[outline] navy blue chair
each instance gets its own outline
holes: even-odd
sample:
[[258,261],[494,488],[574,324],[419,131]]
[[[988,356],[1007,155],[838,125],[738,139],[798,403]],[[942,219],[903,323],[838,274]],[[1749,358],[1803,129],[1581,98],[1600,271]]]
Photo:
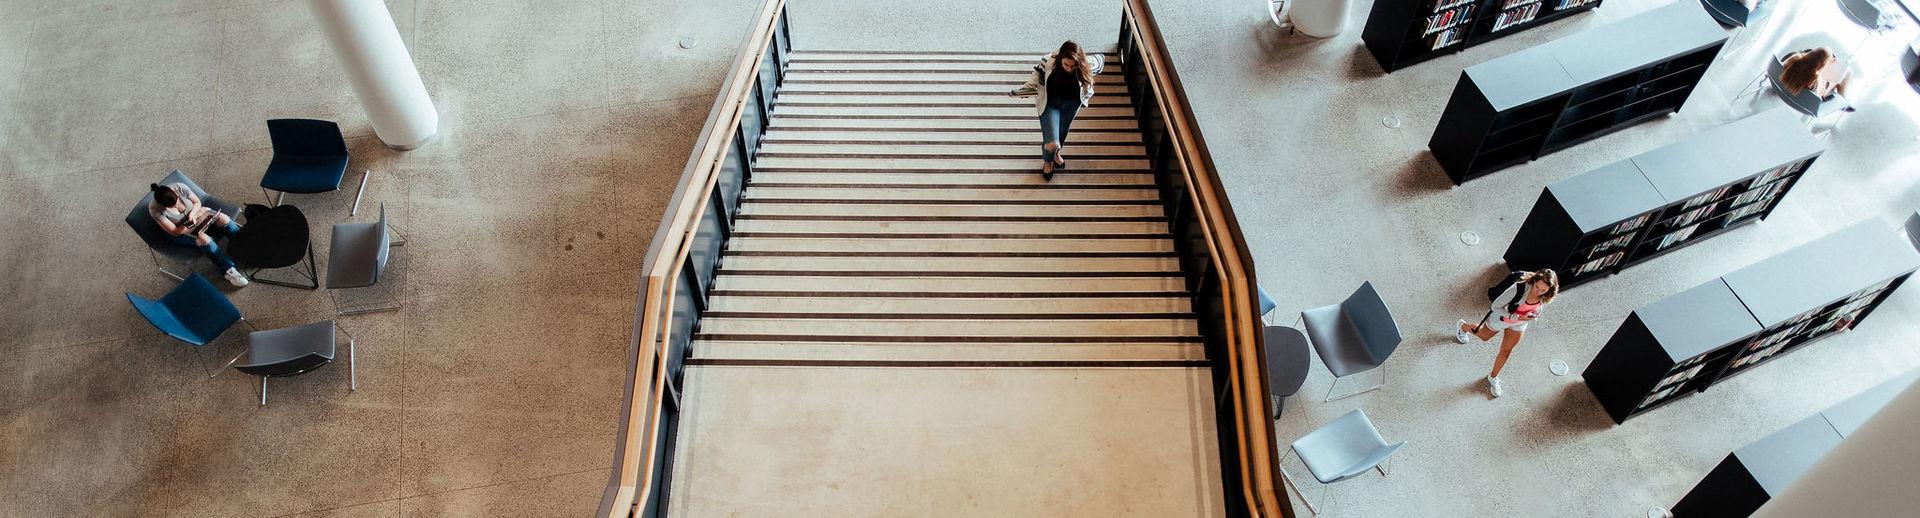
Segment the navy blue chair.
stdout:
[[214,340],[235,323],[245,321],[240,312],[218,289],[197,273],[191,273],[177,286],[159,299],[147,299],[131,293],[126,294],[128,301],[154,327],[171,337],[196,346],[203,346]]
[[260,405],[265,406],[267,402],[267,379],[271,377],[284,377],[303,374],[334,361],[337,355],[337,331],[348,338],[350,392],[357,389],[357,369],[354,365],[354,339],[332,320],[328,320],[300,326],[253,332],[248,335],[248,349],[244,354],[249,363],[234,365],[241,357],[227,363],[237,370],[260,378]]
[[350,158],[346,144],[337,124],[330,121],[303,119],[274,119],[267,122],[274,154],[260,184],[264,191],[276,191],[281,194],[269,201],[277,206],[286,193],[313,194],[338,190]]
[[[185,280],[186,273],[175,273],[167,269],[158,259],[162,256],[180,263],[183,269],[189,268],[192,261],[202,255],[198,247],[174,243],[147,211],[153,200],[152,193],[148,192],[126,216],[125,221],[148,246],[156,268],[162,273],[178,280]],[[235,218],[239,217],[241,206],[221,200],[210,195],[179,170],[175,170],[158,183],[164,185],[178,183],[184,185],[199,198],[205,206]]]

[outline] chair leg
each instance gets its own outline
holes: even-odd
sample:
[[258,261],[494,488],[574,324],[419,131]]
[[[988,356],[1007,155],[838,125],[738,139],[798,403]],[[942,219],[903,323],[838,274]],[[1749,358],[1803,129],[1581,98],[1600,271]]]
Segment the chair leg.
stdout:
[[150,247],[149,249],[150,257],[153,261],[158,271],[163,274],[173,278],[177,281],[184,281],[184,276],[182,275],[173,273],[165,268],[158,259],[157,253],[155,253]]
[[370,169],[363,169],[363,175],[356,192],[354,200],[350,210],[350,216],[357,215],[358,206],[363,197],[366,185],[371,173]]
[[1337,397],[1333,396],[1334,389],[1342,378],[1336,377],[1333,384],[1330,385],[1326,401],[1332,401],[1362,394],[1383,388],[1388,381],[1386,367],[1384,363],[1378,368],[1382,373],[1382,378],[1380,383],[1366,389],[1351,393],[1341,395]]
[[319,288],[316,262],[311,244],[307,248],[307,256],[304,261],[308,267],[306,272],[299,272],[297,268],[298,264],[294,265],[295,273],[308,278],[308,284],[302,284],[259,277],[258,273],[265,270],[264,268],[256,268],[248,275],[255,282],[279,286],[311,290],[315,290]]
[[268,378],[265,376],[260,376],[260,406],[264,407],[267,403],[267,390]]
[[355,350],[356,339],[345,328],[340,326],[336,322],[335,327],[348,337],[350,379],[350,391],[357,391],[357,370]]
[[209,379],[217,376],[217,375],[233,365],[242,357],[248,354],[249,351],[243,350],[241,353],[234,356],[231,360],[227,362],[213,374],[209,375]]
[[284,198],[285,192],[278,192],[273,202],[273,206],[277,207],[282,204]]
[[1290,476],[1285,469],[1285,463],[1286,459],[1291,457],[1294,452],[1289,447],[1287,451],[1278,462],[1276,469],[1279,473],[1285,485],[1293,490],[1296,495],[1300,497],[1302,503],[1307,506],[1311,514],[1318,515],[1317,510],[1305,493]]

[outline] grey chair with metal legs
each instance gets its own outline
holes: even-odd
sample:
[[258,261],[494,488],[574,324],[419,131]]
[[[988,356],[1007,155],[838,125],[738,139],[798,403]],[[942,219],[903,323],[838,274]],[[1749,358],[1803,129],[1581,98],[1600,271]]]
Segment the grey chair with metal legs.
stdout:
[[[292,376],[302,374],[334,361],[337,355],[337,331],[347,337],[350,391],[357,390],[357,369],[355,365],[353,337],[331,319],[301,326],[253,332],[248,335],[248,350],[227,363],[237,370],[260,378],[260,405],[266,406],[268,378]],[[243,355],[249,363],[235,365]]]
[[1920,212],[1915,212],[1906,222],[1903,228],[1904,234],[1916,249],[1920,249]]
[[[337,224],[333,226],[326,285],[331,290],[366,287],[376,284],[382,277],[389,262],[392,247],[404,245],[404,240],[394,241],[383,202],[379,208],[379,217],[376,223],[359,223]],[[400,308],[397,303],[375,307],[340,310],[339,314],[346,315],[394,310]]]
[[[1328,391],[1327,401],[1353,396],[1383,387],[1387,381],[1384,363],[1402,341],[1402,335],[1386,304],[1372,284],[1366,282],[1341,303],[1312,308],[1302,312],[1299,320],[1314,349],[1335,379]],[[1335,397],[1334,392],[1342,378],[1381,367],[1381,382],[1369,388]]]
[[[1292,442],[1290,450],[1280,461],[1283,468],[1287,457],[1298,455],[1317,480],[1324,485],[1352,479],[1372,470],[1377,470],[1384,478],[1389,472],[1380,465],[1407,443],[1405,441],[1388,444],[1362,410],[1356,409]],[[1298,485],[1286,473],[1286,469],[1279,469],[1284,482],[1293,488],[1312,513],[1317,514],[1317,510]]]
[[[1834,95],[1832,99],[1824,99],[1810,90],[1803,90],[1796,93],[1782,83],[1780,77],[1785,72],[1784,55],[1769,60],[1766,72],[1753,80],[1738,94],[1732,97],[1735,103],[1750,94],[1756,99],[1769,89],[1791,108],[1802,114],[1802,119],[1818,138],[1829,136],[1845,117],[1856,109],[1843,95]],[[1823,131],[1817,128],[1819,121],[1837,113],[1834,122]]]
[[[176,273],[168,269],[159,259],[163,256],[180,265],[183,270],[190,270],[192,262],[203,254],[197,246],[183,245],[173,242],[147,210],[153,200],[152,193],[148,192],[126,216],[125,221],[147,245],[156,268],[163,274],[178,280],[185,280],[188,272]],[[181,184],[199,198],[204,206],[237,219],[242,211],[240,206],[211,196],[181,171],[174,170],[158,183],[162,185]]]
[[1301,387],[1308,373],[1311,361],[1307,337],[1298,329],[1282,326],[1266,326],[1264,329],[1268,388],[1273,407],[1273,417],[1277,420],[1284,409],[1285,398],[1294,395]]

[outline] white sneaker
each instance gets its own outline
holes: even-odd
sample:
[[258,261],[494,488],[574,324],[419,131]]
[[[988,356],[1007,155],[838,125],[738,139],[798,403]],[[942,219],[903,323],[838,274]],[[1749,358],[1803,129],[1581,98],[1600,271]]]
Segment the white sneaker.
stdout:
[[1460,319],[1455,329],[1454,337],[1456,341],[1461,344],[1466,344],[1470,342],[1472,335],[1461,329],[1468,325],[1467,321]]
[[249,280],[236,269],[234,268],[228,268],[225,273],[225,279],[235,287],[244,287],[249,284]]
[[1496,398],[1503,395],[1503,388],[1501,380],[1496,377],[1488,376],[1486,379],[1489,385],[1489,391],[1491,396]]

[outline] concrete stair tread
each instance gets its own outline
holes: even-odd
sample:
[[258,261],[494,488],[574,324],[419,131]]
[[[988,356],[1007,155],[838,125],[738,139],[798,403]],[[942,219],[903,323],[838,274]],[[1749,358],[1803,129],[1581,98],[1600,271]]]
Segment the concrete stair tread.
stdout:
[[940,239],[873,237],[855,239],[843,238],[810,238],[738,237],[728,241],[727,251],[861,251],[884,252],[1094,252],[1102,251],[1149,252],[1173,252],[1171,239],[1165,237],[1129,239]]
[[[985,72],[961,73],[928,71],[888,70],[828,71],[813,69],[789,69],[781,87],[804,87],[819,83],[848,82],[875,84],[996,84],[1011,89],[1021,85],[1031,78],[1030,69],[1015,68]],[[1123,77],[1116,73],[1110,72],[1095,78],[1096,94],[1101,85],[1121,86],[1125,84]]]
[[[1037,55],[1030,61],[1005,60],[1001,61],[979,61],[951,62],[957,60],[894,60],[888,61],[866,60],[844,60],[824,61],[813,59],[796,59],[788,62],[788,72],[809,71],[839,71],[862,70],[919,72],[924,71],[963,72],[1000,72],[1005,71],[1028,73],[1040,63]],[[1118,75],[1120,67],[1110,67],[1102,71],[1104,75],[1109,74]]]
[[[845,82],[831,81],[790,84],[782,89],[780,98],[785,99],[789,96],[806,96],[845,93],[869,93],[888,96],[897,95],[905,96],[922,95],[963,95],[968,98],[987,97],[1009,98],[1006,94],[1011,90],[1023,84],[1025,79],[1014,79],[1007,83],[926,83],[922,84]],[[1096,97],[1109,96],[1124,97],[1129,90],[1123,82],[1097,83]],[[1023,99],[1028,105],[1032,105],[1032,99]]]
[[1093,186],[1007,186],[1016,188],[999,189],[933,188],[917,189],[890,187],[831,188],[827,187],[783,187],[749,186],[743,196],[750,200],[798,199],[803,200],[949,200],[972,201],[992,200],[1001,203],[1035,201],[1127,201],[1152,202],[1157,200],[1157,192],[1146,188],[1126,188],[1106,189]]
[[[1037,152],[1030,156],[1015,158],[920,158],[908,157],[886,158],[830,157],[825,158],[778,156],[771,156],[757,159],[755,170],[809,169],[816,170],[894,170],[902,171],[1003,170],[1037,171],[1043,162]],[[1070,148],[1067,158],[1069,168],[1062,173],[1078,170],[1099,171],[1150,171],[1150,161],[1145,159],[1075,158]]]
[[[769,125],[771,131],[790,130],[805,131],[810,128],[824,128],[838,130],[866,130],[873,129],[906,131],[923,130],[975,130],[1009,132],[1022,135],[1038,133],[1037,117],[1030,109],[1025,117],[997,119],[869,119],[847,118],[797,118],[774,114]],[[1136,134],[1140,127],[1132,119],[1087,119],[1074,121],[1070,134],[1070,140],[1087,130],[1103,131],[1118,130]]]
[[1009,186],[1136,186],[1146,188],[1152,188],[1153,176],[1144,172],[1071,173],[1062,170],[1051,179],[1045,179],[1035,171],[911,172],[844,170],[789,170],[755,172],[752,182],[757,185],[803,186],[808,185],[831,186],[866,185],[877,186],[938,185],[979,185],[988,187]]
[[1102,218],[1125,217],[1165,217],[1164,209],[1156,205],[1059,205],[1037,204],[1001,205],[953,203],[949,204],[887,205],[848,203],[822,204],[780,203],[742,203],[740,214],[764,216],[821,217],[833,216],[864,217],[898,216],[903,217],[990,217],[1013,218]]
[[[804,233],[855,233],[866,234],[889,233],[923,234],[934,233],[986,233],[1039,235],[1056,234],[1166,234],[1169,230],[1166,222],[977,222],[955,221],[818,221],[740,220],[735,223],[735,231],[760,234],[781,232]],[[1056,262],[1076,263],[1081,261],[1049,259]]]
[[967,298],[870,297],[823,297],[819,298],[722,296],[710,298],[708,311],[731,313],[798,313],[807,312],[845,314],[850,313],[899,314],[965,314],[977,317],[999,315],[1027,318],[1043,318],[1051,314],[1089,314],[1112,313],[1139,314],[1151,313],[1168,314],[1190,313],[1191,302],[1184,297],[1124,297],[1092,295],[1078,298]]
[[[1034,110],[1035,99],[1009,96],[1006,88],[992,88],[970,93],[950,93],[946,94],[891,91],[884,90],[872,92],[842,91],[816,93],[805,91],[783,91],[775,104],[776,109],[797,106],[916,106],[1023,107]],[[1131,108],[1131,101],[1122,88],[1098,90],[1087,106]],[[872,85],[877,86],[901,86],[897,85]]]
[[[1037,63],[1041,57],[1053,53],[1051,49],[1027,51],[921,51],[887,50],[826,49],[822,50],[795,50],[789,55],[792,60],[823,61],[886,61],[911,60],[991,61]],[[1103,50],[1084,50],[1090,56],[1097,54],[1102,55],[1108,60],[1116,59],[1117,52],[1110,48]]]
[[1197,325],[1193,319],[1029,320],[995,320],[987,321],[963,319],[940,320],[904,319],[828,319],[746,318],[703,316],[696,334],[707,336],[743,335],[791,337],[785,339],[800,341],[824,341],[805,337],[839,336],[850,337],[888,337],[907,342],[928,340],[932,337],[1029,338],[1044,337],[1067,342],[1106,341],[1113,337],[1142,338],[1141,342],[1161,341],[1142,339],[1148,337],[1199,342]]
[[[854,118],[872,117],[902,119],[923,119],[946,118],[969,119],[1014,119],[1032,122],[1037,120],[1037,109],[1031,104],[1024,105],[1008,103],[1000,106],[986,107],[915,106],[853,106],[787,105],[776,106],[773,115],[777,117],[821,117]],[[1076,114],[1075,125],[1084,120],[1111,119],[1133,120],[1134,115],[1133,108],[1126,106],[1088,106],[1080,109]]]
[[1123,292],[1177,292],[1186,289],[1181,277],[1108,277],[1014,278],[992,277],[867,277],[738,275],[724,274],[715,275],[714,290],[820,292],[941,293],[1069,292],[1082,293]]
[[923,271],[928,272],[968,272],[977,271],[1047,273],[1096,272],[1178,272],[1180,267],[1177,258],[1134,257],[1093,257],[1071,258],[1037,257],[978,257],[956,258],[892,257],[849,258],[845,257],[730,257],[723,258],[722,270],[731,273],[754,271],[885,272]]
[[942,343],[884,342],[857,343],[715,340],[697,340],[692,348],[695,359],[813,359],[931,360],[1204,360],[1206,355],[1204,343],[985,343],[971,342]]
[[[838,156],[877,156],[904,157],[918,155],[978,155],[1001,156],[1007,155],[1037,159],[1041,150],[1038,141],[1015,144],[997,144],[991,145],[969,144],[795,144],[763,141],[758,156],[809,155]],[[1070,160],[1078,156],[1098,157],[1120,156],[1146,158],[1145,146],[1136,144],[1080,143],[1073,142],[1071,133],[1065,151]]]
[[[924,516],[957,513],[979,516],[1224,516],[1210,375],[1205,368],[849,368],[720,366],[695,363],[686,368],[670,505],[677,515],[694,516],[754,516],[802,513],[841,516]],[[1084,495],[1129,495],[1125,498],[1089,498]]]
[[[875,144],[898,145],[908,143],[930,145],[1016,145],[1036,146],[1041,137],[1035,125],[1026,131],[1011,130],[994,132],[986,131],[875,131],[795,130],[788,128],[771,130],[761,137],[763,145],[784,144],[839,144],[868,145]],[[1069,145],[1079,146],[1096,144],[1139,145],[1141,138],[1137,132],[1104,131],[1098,132],[1076,132],[1069,134]]]

